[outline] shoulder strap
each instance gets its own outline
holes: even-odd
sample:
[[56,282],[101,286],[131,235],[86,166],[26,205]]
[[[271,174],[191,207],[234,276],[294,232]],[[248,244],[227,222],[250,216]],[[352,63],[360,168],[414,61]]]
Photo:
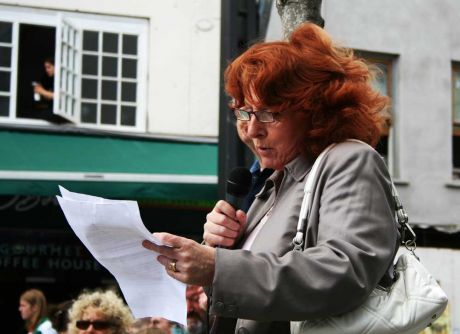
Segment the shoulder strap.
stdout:
[[335,145],[335,143],[330,145],[324,150],[320,154],[315,161],[307,177],[304,189],[304,195],[299,216],[297,227],[297,231],[295,236],[292,242],[294,246],[294,250],[303,250],[304,237],[305,225],[308,220],[311,203],[311,196],[316,179],[316,175],[320,164],[324,157]]
[[[319,167],[323,159],[327,154],[336,144],[335,143],[328,146],[316,159],[307,177],[304,189],[304,195],[298,221],[296,234],[292,242],[294,246],[294,250],[303,251],[304,241],[304,236],[306,228],[306,224],[308,220],[310,212],[310,208],[312,200],[312,194],[313,188],[316,182],[316,175]],[[415,257],[416,239],[416,235],[415,233],[408,223],[408,216],[404,209],[400,200],[395,186],[391,179],[392,195],[395,202],[395,209],[398,226],[401,232],[401,244],[404,245]],[[349,141],[363,142],[353,139],[347,140]]]

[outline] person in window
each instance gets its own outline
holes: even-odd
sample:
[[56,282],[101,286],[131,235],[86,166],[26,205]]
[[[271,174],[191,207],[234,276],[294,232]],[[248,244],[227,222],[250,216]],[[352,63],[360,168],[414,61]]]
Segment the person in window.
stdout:
[[[394,201],[391,190],[391,178],[381,157],[374,149],[380,135],[382,112],[388,105],[388,99],[377,92],[371,85],[372,73],[366,63],[354,56],[352,50],[337,46],[323,29],[309,22],[298,27],[287,40],[255,44],[230,64],[225,71],[225,88],[232,100],[230,106],[237,120],[247,123],[246,134],[251,140],[263,167],[274,169],[246,214],[221,200],[207,216],[203,237],[205,244],[167,233],[155,233],[155,237],[167,246],[159,246],[145,240],[143,246],[161,255],[155,256],[171,277],[188,284],[199,284],[207,287],[211,315],[216,317],[210,333],[290,334],[290,321],[316,319],[346,313],[360,306],[378,284],[388,288],[392,282],[393,260],[398,248],[399,235],[394,216]],[[318,170],[305,235],[303,250],[293,251],[292,241],[295,235],[307,177],[315,160],[324,149],[333,143],[337,144],[327,154]]]
[[46,110],[52,112],[53,108],[54,90],[54,83],[55,67],[54,60],[51,56],[44,59],[44,69],[45,73],[41,78],[39,82],[33,82],[34,90],[34,99],[36,103],[37,109]]
[[28,334],[57,334],[56,330],[52,326],[51,322],[47,316],[47,302],[43,292],[37,289],[29,289],[20,295],[19,304],[19,310],[21,317],[25,322],[25,327]]
[[104,291],[97,290],[92,292],[86,291],[79,295],[69,311],[69,319],[68,330],[69,334],[128,334],[134,320],[130,311],[121,298],[114,292],[110,290]]

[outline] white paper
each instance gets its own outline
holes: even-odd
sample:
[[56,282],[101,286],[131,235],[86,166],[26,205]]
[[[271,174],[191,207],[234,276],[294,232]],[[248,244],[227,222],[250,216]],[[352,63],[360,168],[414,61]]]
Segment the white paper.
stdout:
[[143,239],[161,245],[160,241],[153,237],[142,222],[137,202],[124,200],[111,200],[93,196],[71,192],[60,186],[61,196],[57,198],[68,222],[76,234],[98,262],[113,274],[135,318],[152,317],[162,317],[186,326],[186,303],[185,284],[171,278],[166,272],[164,268],[156,259],[155,253],[141,246]]

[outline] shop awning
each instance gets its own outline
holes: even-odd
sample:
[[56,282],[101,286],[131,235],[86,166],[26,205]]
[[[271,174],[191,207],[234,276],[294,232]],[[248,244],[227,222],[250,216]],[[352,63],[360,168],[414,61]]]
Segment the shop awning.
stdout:
[[217,197],[217,145],[212,143],[198,143],[132,138],[120,138],[82,135],[27,132],[0,130],[0,195],[29,195],[50,196],[58,194],[58,183],[71,190],[111,198],[151,199],[162,201],[214,201]]

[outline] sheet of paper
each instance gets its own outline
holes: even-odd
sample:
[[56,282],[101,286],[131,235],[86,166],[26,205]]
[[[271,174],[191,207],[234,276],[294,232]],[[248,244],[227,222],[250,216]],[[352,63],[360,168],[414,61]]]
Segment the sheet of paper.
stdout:
[[137,318],[157,316],[186,325],[186,305],[185,284],[177,281],[168,276],[161,264],[156,261],[156,254],[142,247],[141,242],[146,239],[160,245],[159,240],[155,239],[142,222],[137,202],[121,200],[111,200],[93,196],[71,192],[60,186],[61,196],[56,196],[70,226],[97,261],[113,274],[133,314]]

